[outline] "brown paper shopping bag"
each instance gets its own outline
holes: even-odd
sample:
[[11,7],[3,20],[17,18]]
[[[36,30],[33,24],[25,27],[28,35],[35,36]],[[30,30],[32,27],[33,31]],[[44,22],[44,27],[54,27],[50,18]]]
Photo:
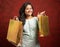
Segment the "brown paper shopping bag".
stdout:
[[40,37],[43,37],[48,35],[49,31],[49,25],[48,16],[40,16],[39,19],[38,23],[39,27],[39,31]]
[[20,36],[23,29],[22,28],[22,22],[20,21],[15,20],[11,19],[10,20],[8,30],[7,36],[7,40],[13,44],[15,45],[18,44],[21,38]]

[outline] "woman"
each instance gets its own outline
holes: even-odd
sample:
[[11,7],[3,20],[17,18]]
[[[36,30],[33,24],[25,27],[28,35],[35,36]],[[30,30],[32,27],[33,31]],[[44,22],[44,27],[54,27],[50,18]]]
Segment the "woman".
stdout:
[[[41,14],[38,14],[36,18],[35,16],[34,18],[33,11],[34,10],[32,4],[28,2],[27,2],[23,4],[19,12],[20,16],[19,15],[19,20],[23,22],[23,33],[22,40],[21,39],[17,46],[17,47],[21,47],[19,46],[24,47],[40,47],[39,43],[38,42],[37,36],[38,32],[38,21],[39,15],[44,14],[45,12],[46,11],[39,13]],[[22,41],[22,45],[21,46],[21,41]]]

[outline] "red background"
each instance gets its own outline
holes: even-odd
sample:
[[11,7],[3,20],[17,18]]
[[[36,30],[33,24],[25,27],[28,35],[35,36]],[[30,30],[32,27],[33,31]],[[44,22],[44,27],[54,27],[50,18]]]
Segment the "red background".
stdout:
[[[34,8],[34,15],[37,15],[37,13],[45,10],[47,15],[48,15],[49,19],[49,30],[50,28],[49,32],[50,32],[48,36],[46,37],[42,37],[44,38],[39,37],[39,40],[41,47],[60,47],[60,27],[59,29],[60,25],[60,17],[59,19],[60,15],[60,0],[29,0],[29,3],[30,2],[31,2]],[[7,32],[8,27],[9,19],[12,18],[12,17],[17,15],[18,17],[19,13],[18,15],[19,9],[20,8],[22,4],[28,0],[0,0],[0,47],[16,47],[14,46],[6,40]]]

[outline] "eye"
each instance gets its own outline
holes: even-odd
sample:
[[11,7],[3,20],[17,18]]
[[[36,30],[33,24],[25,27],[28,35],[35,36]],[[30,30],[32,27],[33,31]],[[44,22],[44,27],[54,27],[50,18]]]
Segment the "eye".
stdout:
[[29,8],[26,8],[26,10],[29,10]]

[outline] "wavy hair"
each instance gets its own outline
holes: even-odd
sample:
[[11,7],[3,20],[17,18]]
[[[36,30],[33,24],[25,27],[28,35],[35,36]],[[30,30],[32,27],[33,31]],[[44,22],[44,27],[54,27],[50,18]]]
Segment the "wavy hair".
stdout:
[[[19,20],[23,22],[23,26],[25,24],[26,18],[25,9],[27,5],[31,5],[33,10],[34,10],[32,4],[29,2],[25,2],[22,6],[19,11]],[[32,15],[33,17],[33,12]]]

